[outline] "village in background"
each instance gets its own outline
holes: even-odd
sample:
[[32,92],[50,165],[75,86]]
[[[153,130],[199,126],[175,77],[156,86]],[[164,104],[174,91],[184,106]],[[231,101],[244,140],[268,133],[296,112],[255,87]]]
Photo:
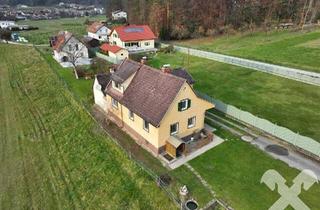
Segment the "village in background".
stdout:
[[[48,77],[47,81],[58,81],[50,85],[61,85],[64,95],[72,98],[73,111],[84,114],[66,130],[67,145],[75,139],[74,135],[85,142],[93,136],[105,136],[118,149],[126,155],[111,156],[116,159],[126,157],[147,175],[161,191],[150,195],[150,199],[158,198],[157,202],[150,205],[161,206],[162,202],[172,205],[168,209],[194,210],[199,209],[243,209],[249,206],[258,209],[264,209],[272,204],[274,197],[260,179],[265,171],[271,167],[281,171],[286,178],[291,178],[299,171],[305,169],[313,170],[315,177],[320,176],[320,151],[318,123],[319,108],[315,102],[320,99],[317,89],[320,85],[319,62],[316,58],[319,54],[319,41],[320,13],[314,8],[320,8],[320,4],[307,1],[303,7],[300,1],[292,9],[303,8],[301,15],[287,14],[275,21],[278,14],[275,2],[269,7],[252,6],[251,14],[264,10],[265,20],[246,17],[241,23],[217,13],[213,4],[208,4],[208,8],[214,7],[207,21],[195,14],[187,22],[183,13],[188,12],[176,3],[183,0],[148,3],[136,15],[136,4],[121,0],[108,3],[109,7],[98,5],[85,5],[61,2],[53,6],[0,5],[0,47],[18,51],[23,48],[33,50],[29,60],[39,58],[28,65],[23,63],[20,71],[12,62],[7,64],[12,70],[8,76],[18,79],[8,85],[14,88],[19,88],[21,96],[35,93],[28,88],[31,73],[21,74],[29,66],[37,70],[42,61],[41,69],[49,69],[54,76]],[[318,206],[319,185],[315,185],[305,197],[309,205]],[[32,138],[44,138],[52,130],[44,126],[40,135]],[[44,111],[29,109],[34,120]],[[106,158],[104,151],[100,154],[97,149],[89,155],[94,158],[97,153]],[[58,108],[67,99],[52,101]],[[68,119],[68,112],[62,112],[57,108],[56,112]],[[251,190],[257,191],[256,200],[252,198]],[[145,209],[148,205],[144,203],[136,209]],[[111,164],[105,173],[115,170]],[[115,188],[125,186],[120,180]],[[6,51],[2,50],[4,57],[9,60]],[[141,192],[136,185],[133,193]],[[54,94],[49,92],[43,95],[50,97]],[[48,122],[41,119],[40,126]],[[227,9],[227,5],[221,4],[221,8]],[[95,126],[87,126],[89,120]],[[72,128],[77,126],[84,126],[76,130]],[[132,202],[120,205],[130,206]],[[204,12],[208,11],[199,3]],[[198,6],[191,11],[199,11]],[[241,198],[240,193],[248,193]],[[134,176],[126,174],[122,177]],[[269,181],[264,180],[268,187]],[[103,165],[105,160],[100,158]],[[168,200],[163,199],[163,194]]]

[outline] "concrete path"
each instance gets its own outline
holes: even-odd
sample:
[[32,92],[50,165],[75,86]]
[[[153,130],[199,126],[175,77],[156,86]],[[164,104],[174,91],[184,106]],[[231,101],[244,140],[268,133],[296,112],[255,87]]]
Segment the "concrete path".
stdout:
[[172,169],[175,169],[186,163],[191,160],[197,157],[211,149],[219,145],[225,141],[221,138],[215,135],[214,134],[214,138],[212,142],[207,145],[206,145],[190,154],[188,156],[184,156],[179,158],[175,161],[172,162],[168,164],[168,167]]
[[[216,121],[218,120],[212,118],[213,116],[217,116],[213,114],[209,115],[207,113],[206,118],[207,119],[211,121],[211,122],[216,124],[227,130],[237,136],[242,137],[244,132],[245,133],[254,137],[254,140],[250,143],[258,148],[272,156],[274,158],[282,161],[286,163],[291,167],[295,168],[301,171],[305,169],[307,169],[312,170],[317,176],[319,181],[320,179],[320,163],[310,159],[295,151],[288,149],[288,155],[281,155],[266,149],[268,146],[273,145],[277,145],[280,147],[284,147],[273,140],[266,137],[265,136],[257,135],[252,131],[251,132],[249,128],[240,128],[242,127],[231,122],[226,119],[222,119],[218,118],[223,122]],[[243,133],[236,130],[226,124],[230,124],[235,126],[243,131]]]
[[286,163],[291,167],[295,168],[302,171],[302,170],[307,169],[312,170],[317,176],[318,180],[320,180],[320,163],[317,162],[309,159],[305,157],[299,153],[288,149],[288,155],[280,155],[276,153],[271,151],[266,151],[266,147],[277,144],[273,142],[269,139],[261,136],[252,141],[251,144],[256,146],[260,149],[272,156],[274,158],[282,161]]
[[320,86],[320,73],[313,72],[304,70],[286,67],[252,60],[216,53],[200,50],[184,47],[178,46],[174,46],[175,50],[179,52],[191,55],[212,60],[229,64],[238,66],[255,70],[270,74],[271,74],[294,80],[301,82],[318,86]]
[[211,185],[208,184],[207,181],[202,178],[202,177],[190,164],[186,163],[185,164],[185,165],[199,180],[202,184],[204,186],[207,188],[211,195],[215,197],[216,195],[216,194],[212,188]]

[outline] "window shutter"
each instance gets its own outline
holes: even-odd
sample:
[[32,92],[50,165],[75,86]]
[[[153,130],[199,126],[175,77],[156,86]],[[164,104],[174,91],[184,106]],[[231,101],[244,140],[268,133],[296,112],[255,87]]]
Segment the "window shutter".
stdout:
[[192,100],[188,99],[188,108],[192,107],[191,106],[191,101]]
[[178,111],[181,112],[182,108],[182,103],[180,101],[178,104]]

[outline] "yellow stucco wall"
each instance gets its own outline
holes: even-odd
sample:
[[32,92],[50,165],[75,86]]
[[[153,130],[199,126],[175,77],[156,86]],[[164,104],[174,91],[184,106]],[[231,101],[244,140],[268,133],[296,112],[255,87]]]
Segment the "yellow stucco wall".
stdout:
[[[143,129],[143,119],[138,116],[134,113],[134,120],[129,119],[129,110],[124,106],[119,103],[118,105],[118,109],[113,108],[111,104],[111,97],[107,95],[107,103],[110,108],[109,110],[118,117],[125,123],[133,129],[148,141],[157,148],[159,148],[166,145],[166,141],[170,136],[170,125],[175,123],[179,123],[179,131],[176,136],[183,137],[189,135],[196,131],[198,131],[204,127],[204,123],[205,111],[214,107],[211,103],[210,103],[197,97],[189,85],[186,82],[181,89],[179,93],[170,107],[161,123],[159,129],[149,124],[149,133]],[[178,110],[178,103],[184,99],[191,99],[191,107],[187,110],[180,112]],[[187,123],[189,118],[196,116],[196,123],[194,127],[188,129]]]
[[[179,130],[176,135],[179,137],[184,137],[193,133],[194,132],[204,128],[205,111],[214,107],[211,103],[210,103],[197,97],[189,85],[185,83],[174,101],[171,105],[169,109],[161,123],[159,130],[159,145],[161,146],[165,145],[166,141],[170,136],[170,125],[175,123],[179,123]],[[178,112],[178,103],[185,99],[191,99],[191,107],[184,111]],[[194,127],[188,129],[188,119],[195,116],[196,118],[196,122]]]

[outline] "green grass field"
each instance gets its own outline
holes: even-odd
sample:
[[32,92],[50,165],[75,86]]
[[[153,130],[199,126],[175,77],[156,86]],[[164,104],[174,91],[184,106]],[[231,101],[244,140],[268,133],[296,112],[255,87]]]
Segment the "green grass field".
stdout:
[[149,64],[159,69],[164,64],[170,64],[174,67],[182,66],[187,68],[192,75],[196,79],[195,89],[203,92],[224,102],[235,106],[267,120],[290,129],[303,135],[306,135],[320,142],[320,87],[305,84],[291,80],[252,70],[238,67],[191,56],[189,60],[185,54],[176,53],[170,54],[159,53],[152,58]]
[[39,30],[27,31],[19,33],[26,38],[30,43],[37,44],[49,44],[49,38],[56,34],[57,32],[62,31],[68,31],[79,37],[82,37],[87,34],[86,31],[87,26],[84,24],[86,20],[87,19],[91,21],[98,20],[106,20],[106,16],[98,16],[94,17],[91,17],[67,18],[51,20],[46,20],[34,21],[30,20],[18,22],[18,24],[25,24],[30,25],[35,27],[39,27]]
[[214,38],[205,38],[176,42],[177,44],[203,50],[216,52],[251,59],[292,67],[308,70],[316,72],[320,72],[320,30],[318,29],[310,32],[300,31],[292,32],[294,31],[274,31],[267,34],[263,32],[256,32],[252,34],[242,34],[230,36],[225,36]]
[[72,96],[46,62],[34,48],[0,44],[0,51],[1,60],[0,65],[0,148],[1,152],[0,177],[0,209],[175,209],[176,207],[148,175],[131,161],[103,132]]
[[[271,191],[265,184],[261,184],[260,181],[263,174],[270,169],[276,169],[287,181],[287,185],[291,187],[292,181],[300,172],[297,170],[289,167],[281,161],[272,159],[270,156],[262,152],[253,146],[240,140],[233,136],[219,129],[218,134],[228,140],[228,141],[193,160],[190,163],[213,188],[218,195],[220,197],[235,209],[243,209],[258,210],[269,209],[280,197],[277,190]],[[315,184],[307,191],[302,190],[300,197],[310,209],[320,209],[319,197],[320,193],[320,184]]]
[[[209,151],[203,155],[190,162],[193,167],[205,178],[217,193],[219,197],[236,209],[266,209],[272,205],[279,197],[277,192],[272,192],[264,185],[259,183],[263,173],[269,169],[277,169],[287,180],[291,180],[300,172],[289,167],[280,161],[274,159],[248,144],[241,141],[223,130],[218,129],[217,135],[221,136],[231,141],[229,141]],[[119,139],[120,144],[129,151],[134,157],[159,175],[168,173],[173,179],[172,187],[174,192],[178,192],[179,186],[187,185],[192,195],[202,207],[212,199],[209,192],[202,185],[196,177],[184,166],[169,172],[166,168],[162,167],[159,161],[157,160],[146,151],[141,148],[127,135],[122,132],[115,126],[108,127],[108,132],[112,134]],[[61,69],[59,75],[63,78],[74,93],[77,94],[82,90],[88,95],[92,92],[91,85],[80,80],[73,79],[62,72],[67,70]],[[320,185],[312,187],[311,190],[302,194],[302,198],[311,209],[315,209],[320,207],[317,201],[317,196],[320,191]],[[85,101],[86,97],[80,97]]]

